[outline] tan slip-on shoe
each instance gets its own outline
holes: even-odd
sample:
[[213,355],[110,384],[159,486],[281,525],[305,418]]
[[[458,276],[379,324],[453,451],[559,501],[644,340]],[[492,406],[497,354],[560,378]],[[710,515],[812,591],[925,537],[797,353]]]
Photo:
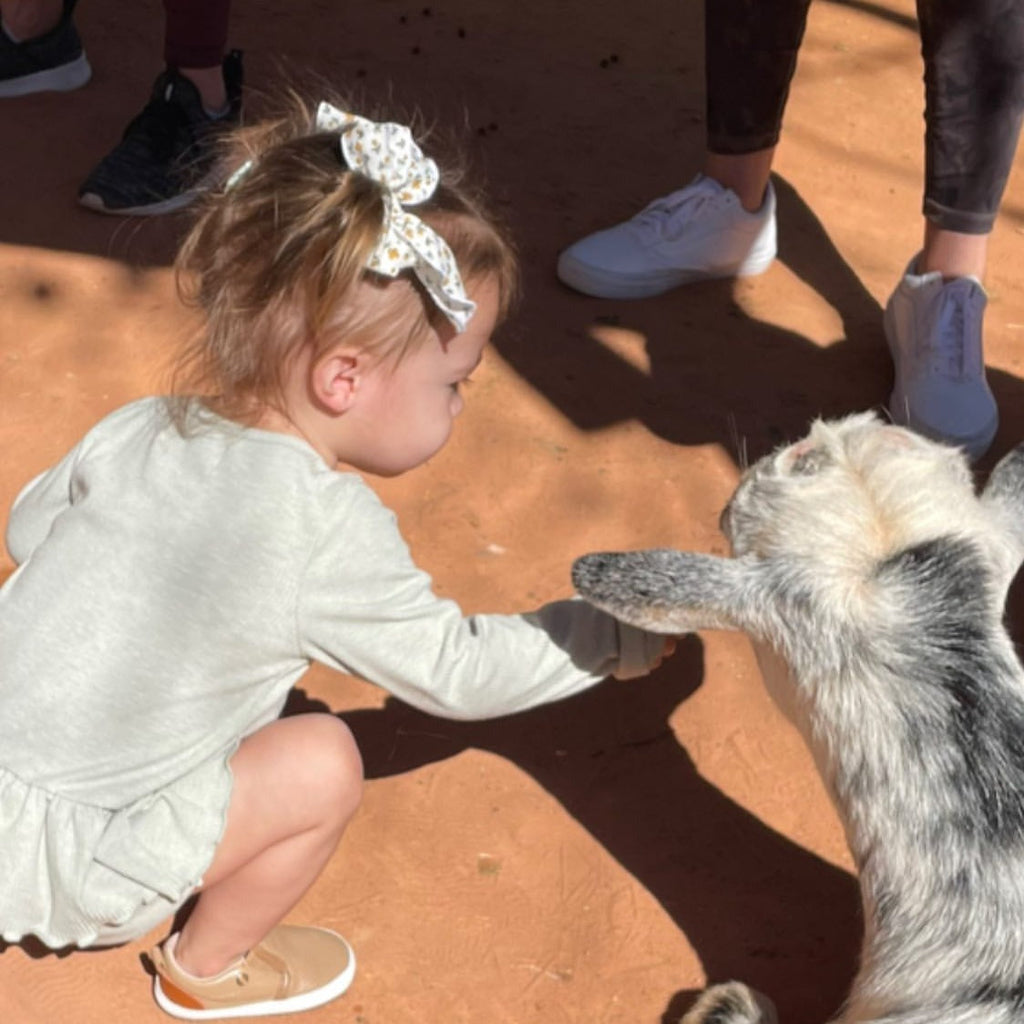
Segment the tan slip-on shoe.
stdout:
[[345,939],[330,930],[312,927],[279,925],[243,957],[215,976],[200,978],[183,971],[174,960],[176,934],[148,953],[157,971],[154,981],[154,996],[161,1009],[177,1018],[187,1020],[208,1020],[263,1016],[296,1012],[320,1006],[342,994],[350,985],[355,973],[355,956]]

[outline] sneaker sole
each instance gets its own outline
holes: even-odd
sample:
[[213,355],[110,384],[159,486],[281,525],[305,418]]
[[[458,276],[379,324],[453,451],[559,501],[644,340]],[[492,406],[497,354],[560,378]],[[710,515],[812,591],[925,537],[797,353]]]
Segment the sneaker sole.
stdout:
[[108,207],[101,196],[94,192],[81,193],[78,198],[80,205],[95,212],[113,216],[157,216],[177,211],[186,207],[196,201],[205,189],[216,180],[216,170],[211,170],[188,190],[170,198],[149,204],[126,207]]
[[157,216],[177,211],[187,206],[196,200],[200,194],[197,189],[148,205],[125,207],[108,207],[97,193],[88,192],[79,196],[79,204],[92,211],[113,216]]
[[747,260],[735,269],[724,269],[720,271],[676,270],[657,275],[647,275],[641,279],[607,272],[580,262],[566,252],[559,257],[556,273],[562,282],[575,290],[593,297],[613,299],[640,299],[658,296],[683,285],[704,281],[755,276],[765,272],[775,259],[775,255]]
[[279,1000],[272,1000],[235,1007],[223,1007],[197,1010],[184,1007],[170,1000],[163,991],[158,974],[154,979],[154,997],[161,1010],[178,1019],[197,1020],[235,1019],[249,1017],[259,1017],[299,1012],[321,1006],[342,995],[352,983],[356,969],[355,954],[345,939],[341,939],[348,951],[349,963],[343,972],[324,986],[301,995]]
[[[894,422],[933,440],[963,450],[971,462],[975,462],[987,452],[993,441],[998,428],[998,414],[982,428],[968,436],[956,438],[944,434],[929,425],[914,418],[911,413],[905,396],[897,383],[891,392],[887,408]],[[899,381],[899,366],[898,347],[895,341],[895,329],[888,304],[883,315],[883,326],[887,344],[894,367],[895,379]]]
[[74,90],[86,84],[91,78],[91,67],[84,53],[73,61],[58,67],[23,76],[0,83],[0,98],[12,98],[47,91],[65,92]]

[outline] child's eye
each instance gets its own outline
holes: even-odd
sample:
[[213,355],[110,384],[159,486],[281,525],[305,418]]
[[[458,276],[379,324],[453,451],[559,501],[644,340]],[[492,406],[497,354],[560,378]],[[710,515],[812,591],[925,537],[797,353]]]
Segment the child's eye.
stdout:
[[453,389],[452,390],[457,392],[462,385],[469,385],[473,383],[473,379],[470,375],[458,381],[454,382],[449,386]]

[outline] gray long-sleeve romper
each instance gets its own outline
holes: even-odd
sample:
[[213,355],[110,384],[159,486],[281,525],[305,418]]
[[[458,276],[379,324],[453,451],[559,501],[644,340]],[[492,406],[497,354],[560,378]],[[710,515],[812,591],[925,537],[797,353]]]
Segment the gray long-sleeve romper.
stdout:
[[624,677],[646,671],[661,655],[664,639],[631,629],[578,601],[555,602],[532,614],[464,616],[456,604],[433,594],[430,578],[415,566],[391,514],[356,474],[330,470],[308,445],[293,437],[233,426],[208,414],[183,436],[170,422],[163,399],[151,398],[124,407],[98,424],[62,462],[29,484],[14,503],[6,543],[19,568],[0,591],[0,934],[9,942],[31,933],[53,947],[135,937],[168,916],[199,884],[219,841],[232,788],[228,760],[242,738],[277,717],[292,686],[313,660],[362,676],[428,713],[467,719],[497,716],[568,696],[613,673]]

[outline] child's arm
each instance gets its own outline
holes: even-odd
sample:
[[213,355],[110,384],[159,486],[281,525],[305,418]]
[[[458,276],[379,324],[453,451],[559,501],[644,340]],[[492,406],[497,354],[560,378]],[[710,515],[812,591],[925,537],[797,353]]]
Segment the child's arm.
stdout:
[[429,576],[415,566],[390,514],[371,497],[359,501],[358,520],[333,529],[309,564],[300,599],[299,620],[300,643],[306,656],[366,678],[422,710],[450,718],[477,719],[499,716],[567,697],[611,675],[625,677],[643,674],[659,663],[666,652],[666,639],[617,622],[614,618],[579,600],[557,601],[527,615],[464,615],[455,603],[435,596]]

